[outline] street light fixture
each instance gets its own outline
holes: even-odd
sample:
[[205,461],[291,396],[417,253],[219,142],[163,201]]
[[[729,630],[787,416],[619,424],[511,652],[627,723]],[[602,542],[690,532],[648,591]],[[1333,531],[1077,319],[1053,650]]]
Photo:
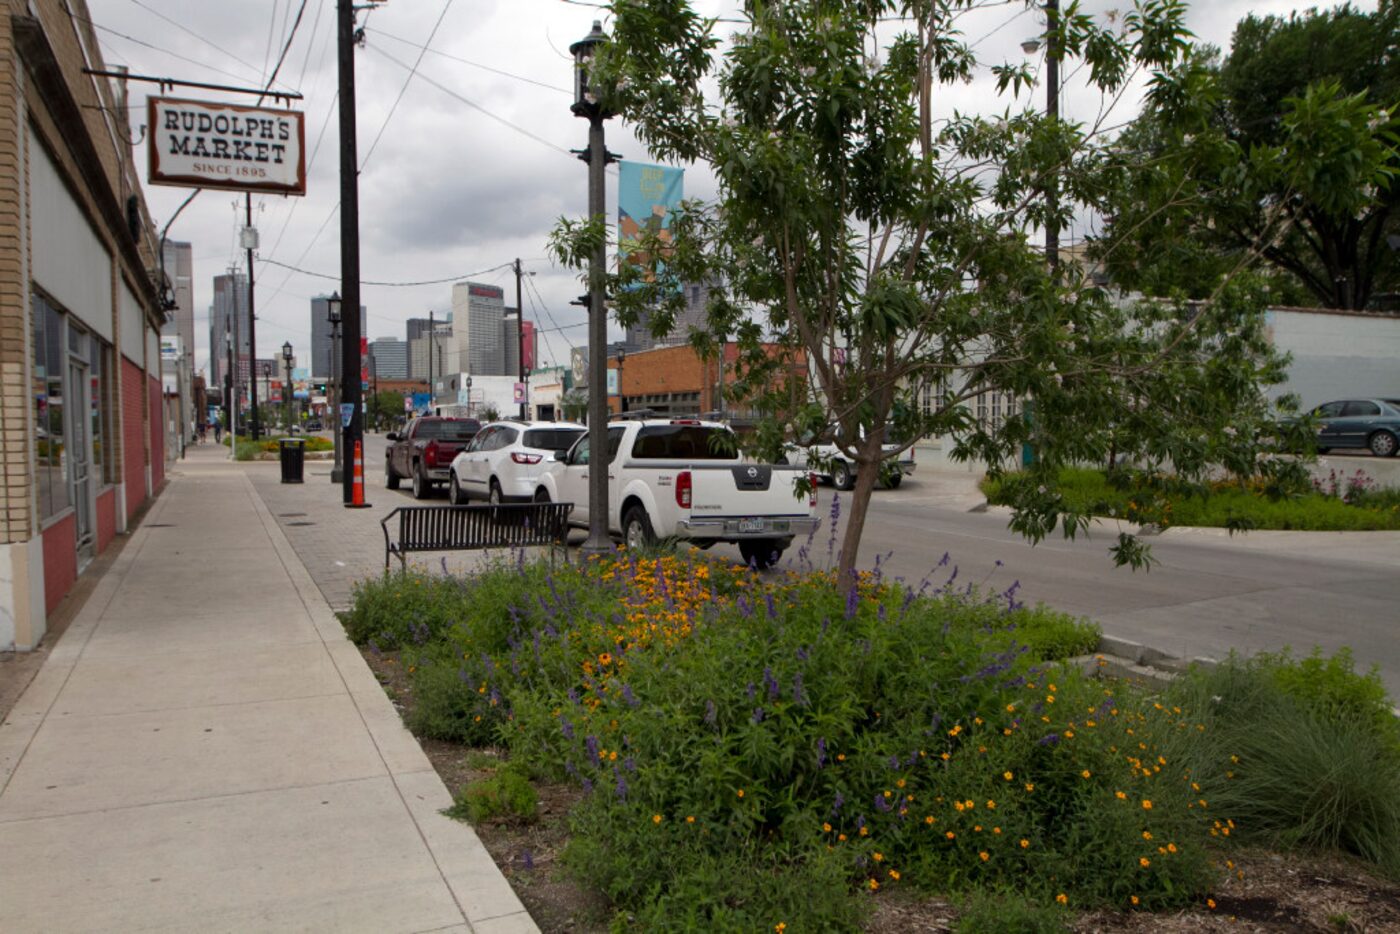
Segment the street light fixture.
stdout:
[[337,290],[327,300],[327,315],[332,334],[327,381],[327,420],[330,424],[333,438],[333,466],[330,481],[334,484],[343,484],[342,439],[342,430],[339,423],[338,398],[339,331],[341,322],[341,312],[342,300]]
[[289,341],[282,345],[282,355],[286,372],[286,389],[284,398],[286,407],[286,419],[288,435],[292,433],[294,410],[292,375],[292,366],[293,348]]
[[[607,454],[607,387],[605,273],[607,261],[605,241],[600,238],[589,261],[589,328],[588,339],[590,383],[588,414],[589,448],[594,467],[589,474],[589,533],[580,551],[582,556],[603,555],[614,550],[608,534],[608,491],[605,461]],[[589,166],[588,209],[591,221],[605,222],[605,166],[615,158],[606,150],[603,123],[615,114],[602,104],[598,88],[593,82],[592,68],[597,49],[609,39],[601,27],[601,22],[595,20],[589,34],[569,47],[574,60],[574,100],[570,110],[575,116],[589,120],[588,148],[577,155]]]

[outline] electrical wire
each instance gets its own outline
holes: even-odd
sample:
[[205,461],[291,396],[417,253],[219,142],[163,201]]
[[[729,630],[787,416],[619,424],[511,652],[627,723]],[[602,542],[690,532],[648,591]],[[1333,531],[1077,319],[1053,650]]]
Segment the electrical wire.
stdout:
[[255,66],[209,39],[195,32],[177,20],[148,5],[142,0],[128,0],[133,4],[161,20],[173,26],[208,46],[218,51],[251,71],[258,70]]
[[[432,54],[456,62],[467,65],[545,89],[571,95],[572,89],[551,84],[458,56],[436,49],[426,49]],[[416,48],[423,48],[416,43],[379,29],[374,29],[371,34],[381,37],[391,39]]]
[[442,9],[427,39],[421,48],[418,55],[395,100],[361,163],[360,170],[362,173],[369,160],[372,156],[414,77],[418,72],[419,67],[439,29],[454,0],[446,0]]
[[[413,281],[385,281],[361,280],[361,285],[388,287],[410,287],[454,283],[489,274],[512,266],[514,263],[505,263],[483,270],[436,279]],[[259,258],[262,263],[275,266],[308,276],[339,282],[340,276],[315,272],[267,258]]]
[[246,76],[222,69],[206,62],[191,58],[99,24],[89,19],[73,14],[73,18],[85,22],[95,29],[171,57],[245,83],[249,81]]

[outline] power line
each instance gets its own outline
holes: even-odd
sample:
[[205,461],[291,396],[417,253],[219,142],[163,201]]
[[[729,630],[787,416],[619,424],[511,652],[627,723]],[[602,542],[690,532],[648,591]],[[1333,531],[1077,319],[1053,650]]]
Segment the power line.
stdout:
[[[572,158],[573,154],[569,150],[533,133],[490,111],[473,101],[424,74],[418,74],[420,79],[479,112],[485,116],[535,141]],[[369,46],[376,52],[403,68],[410,70],[410,66],[388,53],[374,46]]]
[[[274,83],[293,42],[305,11],[307,0],[302,0],[289,34],[270,76],[267,81],[265,86],[270,89]],[[259,104],[262,100],[265,94],[259,97]]]
[[[361,280],[362,285],[389,287],[410,287],[453,283],[481,276],[510,267],[513,263],[505,263],[484,270],[437,279],[399,282],[385,281]],[[260,262],[289,270],[295,273],[338,282],[341,276],[315,272],[267,258],[259,258]]]
[[377,146],[398,107],[440,27],[447,13],[453,4],[453,0],[446,1],[426,41],[420,49],[418,57],[415,61],[398,94],[370,147],[361,163],[360,170],[363,171]]
[[73,18],[87,23],[97,30],[126,40],[138,45],[185,62],[243,82],[250,80],[245,76],[222,69],[203,61],[188,57],[99,24],[89,19],[73,14]]
[[[443,58],[546,89],[572,95],[572,89],[551,84],[458,56],[436,49],[426,49],[432,54]],[[422,48],[417,43],[386,32],[380,29],[375,29],[372,34],[391,39],[418,48]]]
[[251,71],[258,70],[255,66],[207,38],[195,32],[180,22],[139,0],[129,0],[135,5],[145,10],[152,15],[184,32],[199,41],[218,51]]

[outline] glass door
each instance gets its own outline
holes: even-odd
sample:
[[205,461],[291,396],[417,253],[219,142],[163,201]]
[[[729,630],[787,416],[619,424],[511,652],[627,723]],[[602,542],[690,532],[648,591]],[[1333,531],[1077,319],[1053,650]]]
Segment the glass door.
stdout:
[[92,405],[88,364],[82,360],[70,355],[68,369],[68,385],[66,391],[69,401],[66,407],[68,472],[73,504],[75,509],[77,546],[80,571],[93,558],[95,550],[93,490],[91,472],[90,429],[87,417]]

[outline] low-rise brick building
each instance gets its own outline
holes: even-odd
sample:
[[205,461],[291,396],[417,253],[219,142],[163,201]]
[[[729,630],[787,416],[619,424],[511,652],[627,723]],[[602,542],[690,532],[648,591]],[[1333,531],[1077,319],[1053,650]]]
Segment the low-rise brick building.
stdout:
[[[620,361],[617,356],[610,357],[607,366],[610,371],[619,371],[618,376],[609,376],[610,389],[615,385],[619,392],[608,395],[609,412],[618,413],[624,408],[628,411],[647,409],[661,415],[692,415],[722,410],[731,415],[751,415],[750,406],[729,389],[735,381],[735,365],[740,353],[735,345],[725,345],[723,367],[718,356],[703,361],[691,346],[683,345],[659,348],[627,354]],[[799,351],[795,351],[788,369],[794,389],[806,378],[806,357]],[[778,353],[780,349],[777,345],[769,345],[769,353]],[[721,393],[721,370],[726,390]]]
[[159,336],[164,314],[157,285],[157,246],[132,154],[124,88],[110,79],[84,73],[105,68],[84,0],[5,0],[0,21],[0,453],[0,649],[35,647],[43,636],[48,617],[92,558],[107,547],[163,482],[165,441]]

